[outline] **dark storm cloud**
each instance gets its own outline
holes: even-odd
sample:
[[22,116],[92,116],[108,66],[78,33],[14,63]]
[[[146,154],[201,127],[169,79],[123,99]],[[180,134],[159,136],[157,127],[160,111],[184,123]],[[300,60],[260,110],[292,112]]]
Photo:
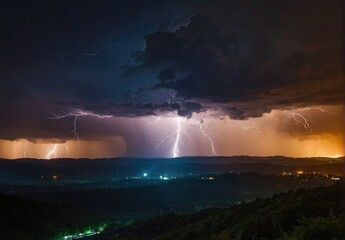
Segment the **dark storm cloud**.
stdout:
[[[337,38],[341,37],[340,32],[335,32],[340,22],[327,23],[332,25],[333,31],[321,27],[313,34],[314,28],[306,33],[295,32],[300,36],[300,40],[310,42],[314,45],[312,49],[309,45],[296,51],[291,51],[296,43],[292,42],[288,49],[279,48],[280,42],[275,38],[271,37],[267,39],[252,37],[245,47],[241,42],[241,34],[221,34],[221,30],[205,15],[195,15],[190,17],[187,25],[183,26],[172,32],[166,32],[158,31],[145,36],[146,45],[144,51],[136,53],[134,57],[137,64],[123,69],[123,75],[128,76],[149,69],[156,73],[156,77],[159,81],[154,87],[155,89],[164,88],[176,91],[176,97],[186,101],[192,101],[200,103],[200,109],[214,108],[220,110],[234,118],[258,117],[272,109],[283,108],[287,106],[296,106],[335,104],[342,103],[343,92],[342,85],[342,58],[341,53],[342,49]],[[322,34],[334,34],[322,38],[331,39],[325,42],[319,39]],[[320,23],[322,27],[326,23]]]
[[170,18],[181,5],[172,6],[169,2],[163,3],[157,0],[147,2],[134,0],[124,1],[115,1],[107,0],[100,2],[92,0],[80,1],[59,1],[49,2],[37,1],[6,1],[2,3],[0,18],[2,23],[2,30],[0,64],[1,95],[10,95],[14,92],[26,92],[39,99],[49,91],[49,100],[61,99],[78,100],[91,102],[102,99],[115,99],[129,88],[120,82],[120,66],[126,62],[131,51],[135,48],[142,46],[143,42],[142,36],[156,28],[158,23],[166,17]]
[[49,120],[49,112],[59,113],[79,109],[102,114],[131,117],[163,114],[176,111],[179,115],[188,117],[193,113],[211,109],[238,119],[257,117],[275,108],[321,104],[333,105],[342,102],[343,89],[341,79],[342,70],[341,1],[270,1],[227,1],[134,1],[100,1],[88,0],[84,1],[8,1],[2,5],[0,17],[3,24],[1,42],[2,50],[0,57],[0,110],[2,114],[0,121],[0,138],[7,139],[24,138],[71,138],[71,118],[59,123]]
[[[131,88],[120,79],[120,66],[126,62],[134,49],[142,46],[144,42],[142,36],[154,30],[161,21],[172,18],[185,4],[157,1],[138,1],[134,0],[118,1],[105,0],[101,2],[92,0],[80,1],[14,1],[2,1],[0,12],[1,30],[0,79],[1,83],[0,92],[0,135],[0,139],[31,138],[69,138],[74,136],[70,134],[71,126],[70,118],[60,124],[48,119],[50,112],[61,113],[77,109],[96,112],[102,114],[110,114],[126,116],[146,115],[155,112],[151,109],[142,108],[142,105],[128,99],[123,102],[121,95]],[[131,83],[136,86],[141,84]]]

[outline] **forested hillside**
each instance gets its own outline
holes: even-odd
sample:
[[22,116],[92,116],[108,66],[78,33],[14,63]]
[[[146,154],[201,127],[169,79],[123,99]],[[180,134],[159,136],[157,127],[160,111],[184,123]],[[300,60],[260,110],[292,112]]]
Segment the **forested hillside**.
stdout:
[[113,226],[108,228],[102,235],[95,239],[111,239],[115,236],[123,240],[147,239],[168,240],[190,240],[194,239],[203,240],[228,240],[236,239],[240,240],[267,239],[280,239],[284,240],[301,239],[307,240],[328,239],[344,239],[345,234],[344,217],[344,193],[345,188],[343,183],[339,183],[328,187],[319,187],[311,189],[303,189],[276,194],[272,197],[265,199],[257,199],[254,201],[246,203],[241,203],[227,209],[209,209],[194,214],[184,215],[177,215],[173,214],[163,217],[159,217],[146,221],[138,222],[128,227],[119,227]]

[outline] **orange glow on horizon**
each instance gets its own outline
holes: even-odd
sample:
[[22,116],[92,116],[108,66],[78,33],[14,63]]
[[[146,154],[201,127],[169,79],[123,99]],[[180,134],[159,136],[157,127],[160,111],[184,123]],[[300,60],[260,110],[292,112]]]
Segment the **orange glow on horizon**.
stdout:
[[[56,158],[108,158],[125,156],[144,157],[168,157],[175,145],[174,136],[171,131],[180,124],[181,131],[179,150],[179,156],[236,156],[240,155],[257,156],[273,156],[278,155],[290,157],[324,157],[337,158],[345,155],[344,144],[344,124],[343,120],[344,112],[343,106],[327,106],[325,111],[314,110],[310,111],[303,111],[289,110],[287,114],[284,110],[273,110],[258,118],[251,118],[244,120],[231,119],[227,117],[220,118],[216,117],[205,117],[205,113],[194,114],[191,119],[184,118],[174,115],[165,117],[149,116],[136,119],[136,125],[140,131],[129,130],[127,136],[105,137],[91,140],[81,139],[79,145],[77,140],[45,139],[36,139],[32,141],[21,139],[12,141],[6,140],[0,140],[0,158],[14,159],[25,158],[51,159]],[[303,117],[308,120],[308,128],[303,124],[305,119],[290,115],[303,113]],[[173,137],[160,145],[159,140],[165,139],[167,133]],[[155,150],[157,144],[164,149],[160,152]],[[116,119],[114,118],[109,124],[116,124]],[[176,123],[176,117],[182,121]],[[138,151],[132,155],[133,149]],[[133,139],[137,140],[134,146]],[[127,118],[128,122],[132,120]]]
[[[14,159],[29,158],[46,159],[46,160],[58,158],[105,158],[120,157],[125,155],[126,148],[125,147],[125,142],[120,138],[115,138],[113,144],[113,151],[109,151],[109,148],[103,145],[104,143],[100,141],[86,141],[82,140],[80,143],[80,149],[79,156],[77,156],[77,141],[71,140],[61,143],[33,143],[23,139],[14,141],[0,140],[0,158]],[[228,156],[238,155],[261,156],[283,155],[289,157],[320,157],[335,158],[344,157],[344,152],[341,144],[335,145],[328,149],[328,144],[324,144],[329,140],[322,139],[321,141],[315,140],[317,141],[312,140],[303,142],[301,149],[296,150],[297,154],[283,154],[278,151],[268,155],[260,154],[249,154],[243,153],[231,155]],[[289,144],[294,145],[294,141],[288,140]],[[285,149],[291,150],[291,146],[290,146]],[[4,148],[8,151],[3,151]]]
[[51,143],[44,141],[36,142],[34,143],[24,139],[12,141],[4,140],[0,140],[0,158],[12,159],[29,158],[45,159],[48,160],[58,158],[108,158],[116,156],[123,156],[125,153],[125,143],[121,137],[115,137],[101,141],[93,140],[88,141],[86,140],[80,140],[79,153],[78,155],[78,142],[75,140],[69,140],[61,143],[51,140]]

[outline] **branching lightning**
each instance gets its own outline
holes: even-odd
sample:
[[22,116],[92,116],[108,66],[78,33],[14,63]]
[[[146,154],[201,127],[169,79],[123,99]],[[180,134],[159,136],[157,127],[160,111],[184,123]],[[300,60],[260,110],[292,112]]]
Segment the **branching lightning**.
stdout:
[[209,142],[211,147],[211,151],[214,156],[216,156],[217,155],[214,142],[213,143],[213,138],[209,137],[212,136],[207,132],[209,131],[205,131],[203,128],[203,123],[200,123],[199,128],[203,135],[207,138]]
[[73,123],[73,127],[72,131],[75,136],[77,140],[78,146],[78,155],[79,157],[80,141],[80,137],[77,130],[77,126],[78,118],[81,117],[86,116],[95,117],[101,119],[106,119],[107,122],[112,116],[110,115],[102,115],[84,111],[78,109],[74,112],[71,112],[63,114],[57,114],[51,113],[52,117],[49,117],[49,119],[53,119],[56,120],[65,118],[69,117],[73,117],[74,118]]
[[168,130],[170,130],[170,133],[162,139],[158,141],[158,142],[154,148],[154,151],[158,150],[161,145],[168,141],[168,144],[174,142],[174,145],[172,150],[171,151],[173,157],[177,156],[179,154],[175,154],[176,152],[180,152],[180,150],[178,148],[180,144],[180,142],[179,144],[181,132],[180,134],[181,129],[181,125],[180,121],[182,121],[178,118],[176,118],[176,129]]
[[317,110],[326,113],[330,113],[330,112],[323,108],[319,107],[307,107],[305,108],[301,108],[290,110],[283,110],[282,113],[292,120],[298,125],[302,125],[305,129],[307,132],[311,133],[312,131],[312,130],[311,126],[313,122],[307,117],[304,114],[304,113],[312,110]]
[[170,133],[160,140],[158,142],[154,148],[154,152],[158,149],[164,144],[172,144],[171,156],[175,158],[181,156],[182,151],[181,147],[186,137],[189,139],[189,143],[193,145],[193,137],[189,134],[187,130],[189,125],[197,125],[201,135],[202,135],[206,138],[210,145],[212,155],[216,156],[217,152],[214,141],[214,137],[211,133],[210,129],[205,128],[203,120],[199,121],[193,120],[191,119],[185,120],[181,117],[177,117],[173,119],[177,122],[176,123],[175,127],[168,132]]
[[154,150],[155,152],[158,148],[159,149],[160,146],[164,143],[170,138],[170,140],[173,134],[168,134],[170,135],[165,136],[163,139],[159,140],[155,147],[154,146]]

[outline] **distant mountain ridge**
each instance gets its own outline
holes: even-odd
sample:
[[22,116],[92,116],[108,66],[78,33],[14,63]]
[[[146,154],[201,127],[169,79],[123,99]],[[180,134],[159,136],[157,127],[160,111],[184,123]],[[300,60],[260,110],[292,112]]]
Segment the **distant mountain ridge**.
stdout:
[[328,174],[341,176],[345,174],[344,163],[344,158],[291,158],[279,156],[271,157],[257,157],[240,156],[236,157],[194,157],[168,158],[123,158],[101,159],[63,159],[43,160],[31,159],[9,160],[0,159],[0,182],[6,182],[13,181],[17,179],[26,180],[39,180],[41,177],[57,175],[69,178],[78,178],[82,177],[95,178],[103,178],[112,177],[117,174],[124,176],[142,174],[144,170],[150,173],[159,175],[163,173],[172,174],[177,172],[182,173],[196,173],[201,174],[223,172],[251,172],[272,173],[295,172],[301,170],[305,172],[319,172],[324,174]]
[[[173,158],[149,158],[129,157],[107,158],[90,159],[86,158],[60,158],[48,160],[44,159],[23,158],[12,160],[4,159],[0,159],[0,164],[5,161],[14,161],[23,163],[26,162],[34,162],[38,160],[46,162],[54,162],[57,166],[60,163],[70,162],[69,164],[95,164],[95,160],[98,164],[111,164],[115,163],[122,164],[153,163],[194,163],[207,164],[220,163],[224,164],[241,162],[242,163],[267,163],[281,165],[289,164],[290,165],[294,164],[305,165],[316,165],[324,163],[329,162],[339,163],[344,162],[345,157],[332,158],[324,157],[297,158],[281,156],[269,156],[265,157],[257,156],[249,156],[242,155],[238,156],[188,156]],[[71,159],[75,162],[70,163]]]

